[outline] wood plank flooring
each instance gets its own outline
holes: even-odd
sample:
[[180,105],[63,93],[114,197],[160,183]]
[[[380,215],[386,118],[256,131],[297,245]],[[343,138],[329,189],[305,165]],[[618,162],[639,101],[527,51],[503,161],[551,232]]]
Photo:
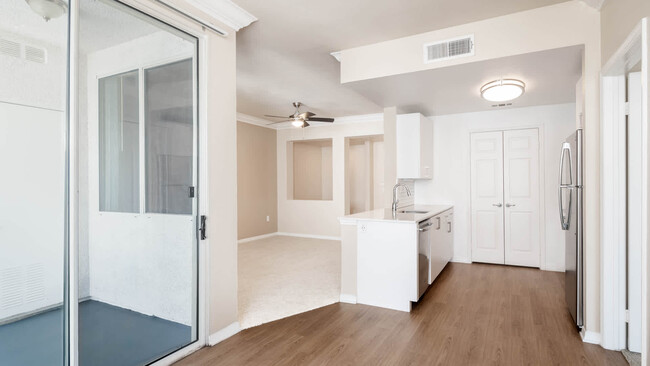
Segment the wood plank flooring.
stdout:
[[450,263],[423,297],[410,314],[363,305],[336,304],[245,330],[225,341],[212,347],[207,347],[180,361],[176,365],[483,365],[628,365],[620,352],[607,351],[599,346],[582,343],[564,303],[564,274],[525,268],[479,264],[464,264]]

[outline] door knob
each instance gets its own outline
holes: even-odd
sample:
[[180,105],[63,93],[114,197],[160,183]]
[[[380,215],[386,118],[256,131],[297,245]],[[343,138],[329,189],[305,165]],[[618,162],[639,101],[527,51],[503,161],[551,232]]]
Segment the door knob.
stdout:
[[516,206],[516,204],[506,203],[506,207],[511,207]]
[[498,204],[492,204],[492,206],[498,207],[502,207],[502,204],[500,203],[496,203]]

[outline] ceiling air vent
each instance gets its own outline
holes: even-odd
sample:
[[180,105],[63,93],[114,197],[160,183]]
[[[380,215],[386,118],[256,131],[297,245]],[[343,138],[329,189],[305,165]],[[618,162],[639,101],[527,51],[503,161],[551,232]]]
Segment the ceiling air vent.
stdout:
[[47,62],[47,53],[44,48],[32,46],[6,39],[0,38],[0,55],[12,57],[32,62],[44,64]]
[[46,53],[44,49],[31,46],[27,45],[25,45],[25,60],[30,61],[38,63],[45,63],[46,61]]
[[432,43],[424,44],[424,62],[427,63],[474,55],[474,36],[472,35],[465,36]]
[[21,46],[19,43],[4,39],[0,38],[0,54],[3,55],[19,58],[21,58]]

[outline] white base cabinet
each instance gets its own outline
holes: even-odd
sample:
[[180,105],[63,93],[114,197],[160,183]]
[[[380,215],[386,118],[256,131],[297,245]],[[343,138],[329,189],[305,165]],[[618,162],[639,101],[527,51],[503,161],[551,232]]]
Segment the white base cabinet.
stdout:
[[357,303],[410,312],[412,303],[418,301],[418,246],[417,223],[412,223],[360,222],[357,226]]

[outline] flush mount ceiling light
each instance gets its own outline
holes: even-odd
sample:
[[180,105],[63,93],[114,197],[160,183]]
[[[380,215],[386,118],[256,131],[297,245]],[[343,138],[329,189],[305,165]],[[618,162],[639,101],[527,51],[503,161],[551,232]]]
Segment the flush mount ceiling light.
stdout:
[[59,17],[67,12],[68,7],[66,3],[62,0],[25,0],[32,10],[33,11],[45,19],[45,21]]
[[482,86],[480,90],[481,96],[486,100],[493,102],[503,102],[515,99],[521,96],[525,90],[525,83],[516,79],[500,79],[488,83]]

